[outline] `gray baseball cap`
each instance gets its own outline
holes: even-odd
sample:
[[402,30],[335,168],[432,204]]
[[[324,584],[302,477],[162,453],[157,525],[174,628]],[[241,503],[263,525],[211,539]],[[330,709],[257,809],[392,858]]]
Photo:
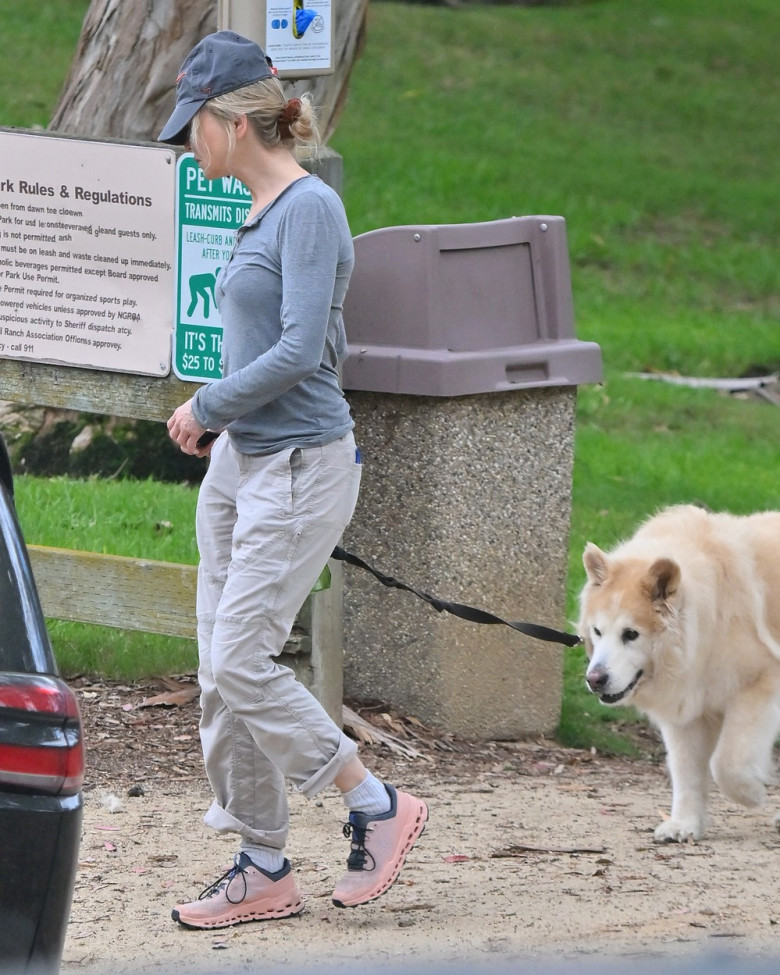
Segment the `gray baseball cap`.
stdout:
[[173,112],[158,137],[158,141],[182,146],[186,140],[188,127],[197,112],[208,100],[258,81],[272,77],[276,74],[270,59],[256,43],[232,31],[224,30],[206,36],[192,50],[183,63],[177,79],[176,104]]

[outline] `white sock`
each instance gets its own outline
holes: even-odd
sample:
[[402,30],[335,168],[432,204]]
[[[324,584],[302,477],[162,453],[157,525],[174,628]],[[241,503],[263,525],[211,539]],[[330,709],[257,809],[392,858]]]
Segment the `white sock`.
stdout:
[[254,847],[243,846],[241,851],[247,855],[255,866],[270,873],[275,873],[283,868],[284,861],[284,856],[282,851],[273,848],[262,846],[252,846]]
[[356,788],[342,794],[343,801],[350,811],[359,811],[369,815],[378,815],[389,811],[391,806],[390,797],[383,783],[369,771],[366,777]]

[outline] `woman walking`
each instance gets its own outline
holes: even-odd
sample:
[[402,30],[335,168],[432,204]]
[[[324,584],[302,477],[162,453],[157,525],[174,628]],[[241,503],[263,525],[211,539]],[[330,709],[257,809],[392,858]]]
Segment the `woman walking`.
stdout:
[[251,209],[236,238],[232,255],[218,275],[215,292],[223,327],[223,378],[200,388],[168,421],[169,434],[185,453],[211,457],[198,499],[196,528],[200,559],[197,600],[202,745],[206,771],[215,797],[204,821],[218,831],[237,833],[241,843],[232,868],[194,901],[175,906],[172,917],[187,927],[210,928],[298,914],[305,906],[284,853],[289,825],[287,781],[310,799],[332,784],[340,790],[350,814],[344,832],[351,840],[346,872],[333,892],[334,905],[350,908],[374,899],[391,887],[428,817],[425,802],[378,780],[361,764],[356,747],[288,668],[277,663],[296,616],[354,512],[362,470],[349,409],[340,385],[339,369],[347,350],[341,310],[353,265],[352,238],[341,201],[334,191],[298,164],[294,149],[317,141],[316,119],[308,98],[287,99],[261,47],[231,31],[219,31],[198,43],[184,62],[177,83],[177,104],[158,140],[191,148],[207,180],[235,176],[251,192]]

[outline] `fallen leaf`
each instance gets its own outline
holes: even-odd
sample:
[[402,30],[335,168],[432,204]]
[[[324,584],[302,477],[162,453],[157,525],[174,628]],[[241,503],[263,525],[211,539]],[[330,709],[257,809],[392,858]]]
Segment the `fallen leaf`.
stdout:
[[138,706],[140,708],[159,706],[165,706],[170,707],[186,705],[199,696],[200,690],[199,686],[195,685],[194,686],[179,690],[162,693],[153,697],[142,700]]

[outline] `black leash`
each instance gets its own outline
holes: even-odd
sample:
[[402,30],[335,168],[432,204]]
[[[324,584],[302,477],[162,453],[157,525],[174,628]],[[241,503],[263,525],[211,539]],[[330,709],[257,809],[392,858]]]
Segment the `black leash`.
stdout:
[[472,622],[482,624],[503,624],[534,638],[549,642],[560,643],[570,648],[583,644],[580,637],[537,624],[527,622],[507,621],[489,612],[476,608],[442,600],[423,592],[378,571],[356,556],[339,547],[335,547],[331,557],[367,571],[385,586],[409,592],[428,603],[439,612],[443,611]]

